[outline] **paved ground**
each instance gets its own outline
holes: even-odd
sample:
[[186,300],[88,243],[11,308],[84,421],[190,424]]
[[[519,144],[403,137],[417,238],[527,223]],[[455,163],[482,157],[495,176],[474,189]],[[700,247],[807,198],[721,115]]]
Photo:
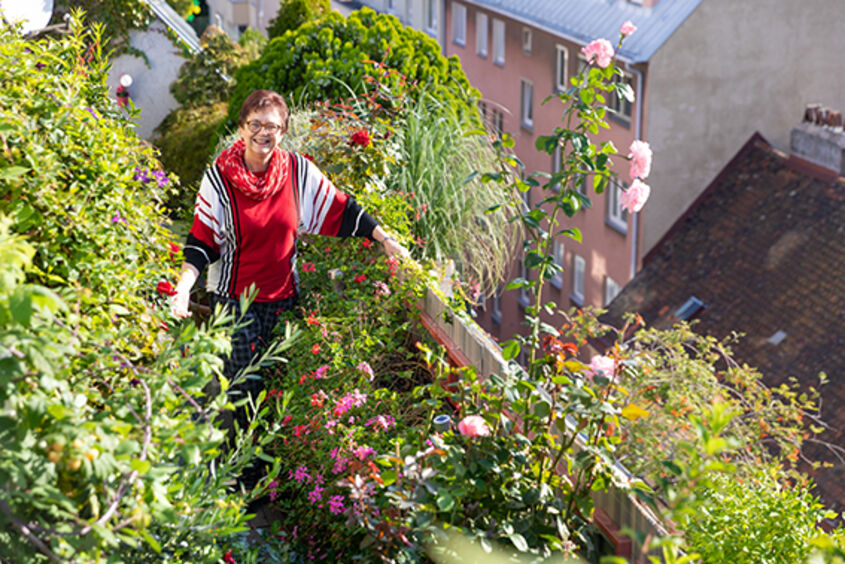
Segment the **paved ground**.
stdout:
[[361,3],[355,0],[331,0],[330,4],[332,9],[340,13],[345,16],[347,16],[353,11],[359,9],[362,5]]

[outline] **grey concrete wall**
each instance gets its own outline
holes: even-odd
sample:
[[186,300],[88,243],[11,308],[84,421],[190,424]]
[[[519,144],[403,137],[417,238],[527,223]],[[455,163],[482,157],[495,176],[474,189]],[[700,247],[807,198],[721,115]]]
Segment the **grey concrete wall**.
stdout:
[[778,149],[788,153],[790,130],[801,121],[806,103],[817,102],[834,109],[845,110],[845,32],[845,0],[703,0],[700,6],[652,58],[649,65],[649,118],[643,133],[654,149],[654,164],[649,182],[652,187],[651,198],[643,210],[643,250],[647,252],[715,177],[756,130]]
[[133,55],[123,55],[112,60],[112,66],[107,83],[113,96],[118,85],[119,76],[126,73],[132,76],[133,83],[129,90],[131,99],[137,107],[141,109],[137,130],[140,137],[148,140],[155,129],[172,109],[177,108],[178,104],[169,91],[170,84],[178,77],[179,70],[184,61],[181,51],[171,41],[163,24],[155,20],[147,31],[131,31],[131,45],[144,52],[149,60],[149,68],[143,59]]

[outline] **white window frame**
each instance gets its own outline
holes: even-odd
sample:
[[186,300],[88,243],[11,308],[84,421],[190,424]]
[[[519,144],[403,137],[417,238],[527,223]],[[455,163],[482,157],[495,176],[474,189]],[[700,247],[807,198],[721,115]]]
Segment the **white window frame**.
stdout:
[[502,139],[504,129],[503,126],[503,122],[504,114],[501,110],[494,108],[492,111],[492,116],[491,127],[497,139]]
[[[551,167],[551,174],[553,175],[559,173],[561,169],[562,165],[562,150],[559,144],[558,144],[553,151],[551,158],[552,162]],[[551,186],[551,189],[556,192],[560,192],[561,186],[559,181]]]
[[570,299],[578,305],[583,305],[584,301],[585,285],[586,263],[585,258],[573,253],[572,258],[572,289],[570,295]]
[[424,0],[424,14],[425,31],[432,35],[436,35],[437,29],[437,0]]
[[529,129],[533,129],[533,100],[534,86],[532,81],[522,78],[520,81],[520,122],[522,126]]
[[482,12],[476,12],[476,54],[481,57],[486,58],[488,55],[489,31],[489,23],[487,14]]
[[605,274],[604,295],[604,300],[603,307],[607,307],[620,292],[622,287],[609,276]]
[[396,9],[396,0],[387,0],[387,11],[390,13],[395,13]]
[[558,44],[556,46],[555,86],[555,92],[565,92],[569,86],[569,74],[568,70],[569,52],[568,47]]
[[505,41],[506,33],[505,22],[494,17],[493,22],[493,63],[504,67],[505,61]]
[[558,239],[553,240],[553,263],[561,268],[550,280],[550,284],[559,290],[563,290],[563,274],[564,270],[565,248],[564,243]]
[[[633,106],[634,104],[619,96],[615,91],[607,94],[607,105],[608,111],[621,120],[630,124],[632,118]],[[625,82],[633,89],[634,84],[633,79],[633,75],[622,70],[622,77],[614,73],[611,81],[614,83]]]
[[467,9],[465,5],[456,2],[452,4],[452,42],[461,46],[466,46],[466,23]]
[[627,234],[628,216],[627,211],[620,204],[623,191],[623,188],[618,179],[613,178],[609,182],[606,190],[607,198],[607,217],[606,221],[609,226],[623,234]]
[[522,34],[522,50],[525,55],[532,55],[533,33],[531,29],[527,27],[523,27]]

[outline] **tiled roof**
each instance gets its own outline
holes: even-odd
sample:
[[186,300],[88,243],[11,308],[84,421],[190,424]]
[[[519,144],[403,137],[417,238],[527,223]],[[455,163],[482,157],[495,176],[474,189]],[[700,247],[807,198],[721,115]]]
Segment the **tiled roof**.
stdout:
[[[754,136],[650,254],[645,266],[614,300],[603,320],[618,326],[623,312],[639,312],[649,326],[667,327],[675,323],[674,312],[693,295],[705,304],[696,317],[696,331],[723,339],[735,330],[746,335],[733,347],[737,360],[760,369],[766,384],[774,386],[795,378],[802,387],[818,386],[818,373],[825,372],[831,381],[822,388],[822,417],[833,429],[822,434],[822,439],[845,447],[845,237],[845,179],[809,173],[769,146],[758,134]],[[823,499],[834,508],[845,509],[845,464],[813,472]],[[825,448],[805,444],[805,455],[833,462]]]
[[615,45],[619,37],[620,26],[627,20],[631,20],[639,29],[624,42],[619,56],[634,63],[648,61],[654,54],[697,7],[703,0],[661,0],[653,7],[643,7],[624,0],[467,0],[467,3],[476,5],[584,44],[596,38],[605,38]]

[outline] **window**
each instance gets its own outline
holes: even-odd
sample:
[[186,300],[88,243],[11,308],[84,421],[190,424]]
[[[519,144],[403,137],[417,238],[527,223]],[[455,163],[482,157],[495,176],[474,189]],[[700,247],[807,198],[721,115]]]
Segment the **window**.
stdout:
[[573,266],[572,271],[573,275],[572,282],[572,290],[570,294],[570,299],[578,305],[583,305],[584,299],[584,282],[586,266],[584,258],[573,254]]
[[503,112],[497,109],[493,109],[492,114],[492,130],[495,135],[498,139],[502,139],[503,129]]
[[435,0],[424,0],[424,8],[425,28],[428,33],[436,33],[437,25],[437,19],[436,4]]
[[583,72],[589,65],[587,60],[585,56],[579,52],[578,57],[578,72],[579,74]]
[[493,60],[496,65],[504,65],[505,61],[505,22],[501,20],[495,19],[493,21]]
[[488,15],[480,12],[476,14],[476,51],[479,56],[487,58],[488,50]]
[[680,320],[685,320],[689,319],[699,312],[704,306],[704,302],[692,295],[685,303],[674,312],[674,316]]
[[627,234],[627,224],[628,214],[627,210],[623,209],[620,204],[621,198],[623,192],[622,187],[617,179],[611,179],[608,186],[607,193],[607,200],[608,204],[607,213],[607,223],[613,228],[623,234]]
[[387,8],[388,12],[395,12],[396,6],[396,0],[388,0],[387,4]]
[[621,290],[621,286],[614,281],[611,277],[605,275],[604,296],[604,307],[608,306],[619,293]]
[[557,290],[561,290],[563,286],[563,271],[565,251],[564,244],[559,240],[555,240],[553,243],[553,258],[554,264],[560,268],[549,281]]
[[491,299],[492,303],[491,312],[491,318],[496,324],[501,324],[502,315],[501,306],[501,290],[496,290]]
[[521,126],[528,128],[533,128],[533,83],[524,79],[521,79]]
[[452,6],[452,41],[457,44],[463,46],[466,44],[466,6],[455,2]]
[[[620,97],[616,92],[608,93],[608,101],[607,106],[609,110],[619,118],[625,121],[629,122],[632,114],[632,103],[623,97]],[[621,78],[618,74],[613,74],[612,83],[622,83],[632,87],[633,81],[632,75],[623,71]]]
[[483,123],[487,124],[487,106],[486,102],[482,101],[479,101],[478,104],[479,112]]
[[558,92],[565,92],[568,88],[568,50],[565,46],[557,45],[556,48],[556,59],[555,82],[555,90]]
[[532,30],[529,28],[523,28],[522,39],[522,48],[525,55],[530,55],[532,51]]
[[[562,161],[561,148],[558,144],[552,154],[552,159],[551,174],[554,175],[561,171]],[[556,193],[560,191],[560,182],[555,182],[551,187]]]
[[[529,292],[527,288],[523,286],[519,288],[518,293],[518,304],[524,308],[530,306],[530,296]],[[529,278],[530,274],[523,259],[520,265],[520,277],[527,281]]]

